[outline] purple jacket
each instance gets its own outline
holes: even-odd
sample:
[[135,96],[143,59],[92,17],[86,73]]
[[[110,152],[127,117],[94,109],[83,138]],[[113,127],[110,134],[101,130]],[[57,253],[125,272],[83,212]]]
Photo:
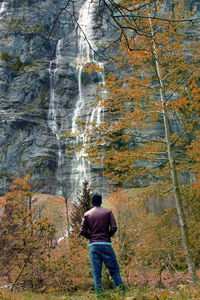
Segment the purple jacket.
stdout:
[[113,236],[117,229],[117,225],[114,217],[111,211],[111,210],[99,206],[95,206],[95,207],[86,212],[83,217],[80,230],[80,234],[87,238],[88,239],[90,239],[90,243],[99,242],[111,242],[111,237]]

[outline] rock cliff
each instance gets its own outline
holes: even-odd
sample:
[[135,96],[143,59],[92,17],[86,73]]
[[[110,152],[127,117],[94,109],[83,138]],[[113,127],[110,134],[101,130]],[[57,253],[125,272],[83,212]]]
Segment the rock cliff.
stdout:
[[[70,5],[66,8],[68,1],[64,0],[8,0],[0,2],[1,11],[0,16],[0,124],[0,192],[4,192],[10,176],[22,176],[26,173],[30,173],[35,183],[40,181],[39,188],[42,192],[56,193],[59,189],[56,179],[58,171],[59,156],[62,155],[62,168],[61,175],[69,192],[70,188],[71,162],[71,156],[66,155],[65,150],[69,147],[70,140],[62,137],[62,133],[71,131],[73,113],[77,102],[78,92],[78,75],[77,68],[74,64],[78,55],[78,44],[77,25],[74,19],[78,19],[78,14],[84,0],[76,2],[75,16]],[[58,133],[57,137],[48,122],[52,88],[51,83],[51,74],[56,72],[53,85],[57,87],[52,91],[56,94],[55,111],[55,117]],[[84,91],[88,97],[93,97],[92,87],[95,77],[91,79],[83,75]],[[100,40],[107,28],[105,23],[103,29],[102,22],[96,25],[94,40]],[[58,40],[61,40],[58,59]]]

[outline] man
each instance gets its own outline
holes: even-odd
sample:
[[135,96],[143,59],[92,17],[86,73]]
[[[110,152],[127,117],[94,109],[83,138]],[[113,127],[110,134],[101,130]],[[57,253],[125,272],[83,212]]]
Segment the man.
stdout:
[[102,279],[102,262],[104,262],[114,282],[114,286],[120,288],[124,292],[125,290],[120,274],[119,268],[115,253],[111,245],[111,238],[117,230],[117,225],[114,217],[111,210],[101,207],[102,202],[102,198],[100,194],[95,194],[92,198],[92,203],[94,207],[85,213],[81,223],[80,234],[86,238],[90,240],[90,259],[91,257],[93,275],[95,287],[97,295],[103,292]]

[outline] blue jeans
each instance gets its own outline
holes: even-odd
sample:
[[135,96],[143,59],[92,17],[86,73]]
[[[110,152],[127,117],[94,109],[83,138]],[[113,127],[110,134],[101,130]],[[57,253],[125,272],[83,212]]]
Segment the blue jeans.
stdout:
[[97,244],[91,244],[90,247],[90,256],[92,264],[92,268],[94,281],[96,292],[97,294],[103,292],[102,277],[102,261],[106,265],[112,278],[113,279],[115,288],[118,287],[124,292],[125,290],[121,277],[118,263],[116,257],[115,253],[111,245]]

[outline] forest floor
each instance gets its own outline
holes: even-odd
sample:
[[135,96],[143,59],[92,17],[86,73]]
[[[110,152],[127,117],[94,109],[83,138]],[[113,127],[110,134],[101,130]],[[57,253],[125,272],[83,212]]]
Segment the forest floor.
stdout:
[[[161,289],[148,287],[149,288],[138,288],[134,289],[129,287],[126,293],[126,296],[122,296],[118,295],[112,291],[107,291],[101,299],[106,300],[167,300],[187,300],[191,299],[200,300],[200,284],[197,284],[197,286],[185,285],[180,285],[173,288],[165,288]],[[85,291],[78,291],[73,294],[69,295],[65,294],[59,295],[52,292],[40,294],[35,293],[26,291],[22,292],[18,292],[16,291],[12,292],[7,289],[0,289],[0,299],[5,300],[93,300],[97,299],[95,294],[90,292]]]
[[[172,278],[164,271],[161,278],[161,281],[149,280],[145,282],[140,277],[138,282],[125,282],[126,290],[126,295],[124,296],[117,294],[116,291],[109,287],[109,281],[102,281],[105,288],[105,293],[101,299],[102,300],[190,300],[200,300],[200,269],[197,273],[199,280],[196,285],[192,285],[188,274],[182,273],[174,273]],[[5,280],[4,283],[0,279],[0,300],[97,300],[94,290],[93,281],[85,285],[76,282],[76,284],[69,287],[68,285],[68,291],[60,291],[52,288],[39,290],[38,293],[26,290],[17,290],[11,291],[5,284]],[[181,274],[181,280],[179,279]]]

